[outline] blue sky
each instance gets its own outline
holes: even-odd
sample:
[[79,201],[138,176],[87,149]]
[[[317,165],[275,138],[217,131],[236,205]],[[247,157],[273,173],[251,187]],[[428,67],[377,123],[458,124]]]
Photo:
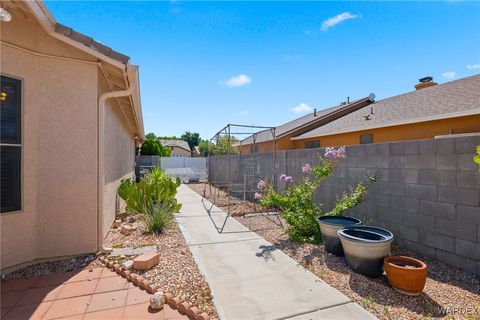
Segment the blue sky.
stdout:
[[153,131],[158,135],[179,135],[188,130],[199,133],[204,138],[209,138],[227,123],[266,125],[278,125],[302,115],[312,108],[322,109],[336,105],[348,96],[352,99],[363,98],[373,91],[379,99],[410,91],[419,78],[430,74],[440,83],[480,73],[480,2],[453,1],[431,2],[210,2],[156,1],[134,2],[94,1],[88,2],[60,1],[46,1],[47,5],[57,20],[131,57],[132,63],[140,65],[142,104],[146,134]]

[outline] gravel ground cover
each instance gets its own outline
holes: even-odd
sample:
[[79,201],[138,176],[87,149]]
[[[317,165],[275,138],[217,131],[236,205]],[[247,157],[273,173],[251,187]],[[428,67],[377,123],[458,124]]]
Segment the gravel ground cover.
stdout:
[[[381,319],[429,319],[434,318],[457,319],[480,319],[480,279],[472,275],[435,260],[424,257],[393,246],[391,254],[408,255],[422,260],[428,264],[428,277],[424,291],[420,296],[414,297],[404,295],[397,292],[390,287],[385,276],[374,279],[369,278],[351,271],[343,258],[335,256],[326,252],[323,245],[316,245],[291,242],[286,233],[286,223],[280,215],[250,214],[235,218],[235,219],[270,242],[273,246],[265,249],[261,253],[265,259],[271,259],[273,250],[281,250],[320,278],[358,303]],[[197,192],[198,188],[188,185]]]
[[[133,216],[124,214],[121,219],[136,229],[129,235],[122,235],[118,229],[112,228],[105,239],[105,246],[114,248],[133,247],[156,246],[160,255],[160,264],[150,270],[143,272],[135,269],[135,272],[167,292],[179,297],[204,312],[208,313],[211,319],[218,319],[210,289],[203,276],[199,271],[191,253],[178,226],[175,222],[160,235],[153,235],[146,232],[145,225]],[[66,272],[85,269],[90,269],[103,266],[97,255],[91,254],[58,261],[42,263],[26,267],[7,274],[2,274],[2,279],[7,279],[27,278],[61,272]],[[135,256],[122,256],[112,258],[120,263]]]
[[[147,271],[134,270],[135,272],[154,284],[158,285],[162,290],[177,296],[195,306],[204,312],[208,313],[211,319],[219,319],[213,304],[213,298],[209,287],[203,276],[200,272],[177,224],[174,223],[159,235],[154,235],[147,232],[144,223],[133,216],[124,214],[120,218],[134,228],[134,231],[128,235],[121,234],[119,229],[113,228],[110,231],[105,241],[107,246],[114,248],[156,246],[160,255],[160,264]],[[122,255],[115,257],[110,257],[119,263],[135,257]]]
[[85,269],[91,269],[102,266],[102,262],[98,258],[98,256],[92,254],[88,255],[78,256],[73,258],[61,260],[50,262],[45,262],[22,268],[13,272],[6,274],[2,274],[2,276],[5,280],[14,279],[25,278],[29,278],[37,276],[41,276],[50,274],[63,272],[78,271]]
[[[219,208],[227,212],[228,208],[228,198],[226,192],[222,190],[217,189],[213,187],[208,187],[205,189],[205,185],[202,183],[195,183],[187,185],[196,192],[202,196],[205,190],[205,195],[208,200],[213,203],[215,200],[215,205]],[[256,212],[260,212],[265,211],[260,205],[248,201],[244,201],[240,199],[230,196],[230,214],[233,216],[241,216],[247,213]]]

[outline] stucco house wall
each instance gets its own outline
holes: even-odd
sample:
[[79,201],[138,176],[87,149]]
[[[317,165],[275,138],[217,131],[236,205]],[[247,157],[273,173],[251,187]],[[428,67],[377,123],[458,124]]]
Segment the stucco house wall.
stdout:
[[171,150],[171,156],[174,157],[191,157],[191,152],[182,148],[173,146]]
[[422,122],[375,129],[338,134],[306,139],[294,140],[294,146],[290,149],[305,149],[305,142],[320,141],[321,147],[348,145],[357,145],[360,141],[360,135],[369,134],[373,134],[373,142],[377,143],[403,141],[423,139],[431,139],[436,136],[452,134],[458,134],[480,132],[480,115],[472,115],[463,117],[451,118],[433,121]]
[[[96,223],[97,215],[96,186],[97,142],[96,138],[97,100],[97,66],[70,61],[63,61],[37,56],[2,45],[1,50],[1,74],[22,79],[23,92],[22,115],[22,211],[1,213],[1,247],[0,268],[3,269],[23,263],[49,257],[65,256],[95,251],[97,240]],[[27,15],[27,19],[13,19],[9,24],[2,24],[1,40],[32,50],[47,53],[55,53],[63,56],[87,59],[91,57],[47,36],[33,19]]]
[[[112,91],[97,64],[97,58],[48,35],[32,14],[22,11],[22,15],[16,15],[14,10],[12,22],[2,23],[0,71],[2,75],[22,80],[21,124],[22,128],[22,163],[21,182],[22,210],[0,214],[0,268],[2,272],[44,260],[95,252],[100,248],[98,205],[103,202],[101,234],[106,235],[115,217],[117,187],[122,178],[132,177],[134,171],[135,133],[115,99],[108,99],[105,106],[104,121],[104,170],[99,170],[98,128],[99,122],[99,98],[103,93]],[[104,172],[103,201],[99,201],[98,174]],[[36,53],[79,59],[88,62],[74,61],[42,56]]]
[[[115,218],[116,211],[124,202],[117,197],[117,189],[121,180],[125,178],[132,178],[134,175],[135,153],[135,141],[128,124],[120,108],[115,99],[110,99],[106,101],[105,118],[105,159],[104,164],[105,184],[103,190],[104,194],[103,209],[103,220],[102,233],[105,238]],[[106,81],[102,77],[99,71],[99,86],[100,90],[99,95],[109,91]]]

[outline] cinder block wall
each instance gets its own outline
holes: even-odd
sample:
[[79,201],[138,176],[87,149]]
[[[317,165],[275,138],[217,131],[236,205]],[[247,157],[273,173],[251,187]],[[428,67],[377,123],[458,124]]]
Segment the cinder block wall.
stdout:
[[[473,160],[476,146],[480,144],[480,135],[474,136],[352,146],[347,148],[347,158],[340,161],[334,176],[326,180],[319,189],[315,199],[324,204],[323,208],[325,212],[333,208],[336,198],[360,181],[365,181],[368,175],[377,176],[377,182],[369,187],[367,198],[361,205],[349,211],[347,215],[358,217],[366,224],[375,225],[389,229],[394,233],[396,244],[423,255],[437,259],[451,265],[480,276],[480,174]],[[245,168],[249,168],[254,177],[252,181],[272,177],[273,159],[272,153],[262,153],[254,156],[236,155],[231,157],[231,180],[233,184],[243,184]],[[283,173],[293,176],[294,181],[299,181],[302,177],[301,167],[306,163],[314,164],[318,163],[318,156],[324,153],[324,149],[303,149],[277,152],[275,164],[276,177]],[[228,156],[209,158],[209,173],[210,181],[214,182],[215,176],[224,183],[227,181]],[[277,189],[282,189],[282,183],[277,181]]]

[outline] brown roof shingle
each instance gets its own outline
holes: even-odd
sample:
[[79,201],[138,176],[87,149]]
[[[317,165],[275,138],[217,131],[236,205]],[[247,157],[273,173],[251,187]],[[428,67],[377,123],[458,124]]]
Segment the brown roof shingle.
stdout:
[[107,56],[124,64],[128,64],[131,58],[114,50],[109,47],[102,44],[94,40],[94,39],[76,31],[71,28],[56,22],[55,27],[55,32],[59,33],[87,46],[101,53],[106,56]]
[[[324,119],[324,118],[344,109],[355,107],[356,104],[365,102],[368,100],[370,104],[372,102],[369,97],[353,101],[348,104],[343,104],[321,110],[317,110],[316,114],[313,112],[301,117],[276,127],[275,128],[275,137],[278,138],[282,136],[296,131],[300,129],[316,122]],[[256,133],[255,143],[265,142],[273,140],[272,129],[267,129]],[[239,143],[239,145],[246,145],[254,143],[253,135],[246,138]]]
[[[458,116],[463,113],[468,114],[480,114],[480,74],[442,84],[380,100],[368,106],[353,112],[324,125],[292,139],[295,140],[342,133],[351,132],[408,123],[412,123],[432,120],[438,118],[446,118]],[[365,120],[365,115],[370,113],[370,107],[374,111],[369,120]]]

